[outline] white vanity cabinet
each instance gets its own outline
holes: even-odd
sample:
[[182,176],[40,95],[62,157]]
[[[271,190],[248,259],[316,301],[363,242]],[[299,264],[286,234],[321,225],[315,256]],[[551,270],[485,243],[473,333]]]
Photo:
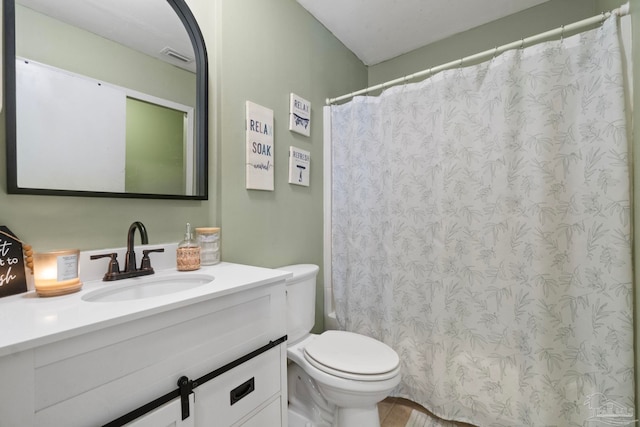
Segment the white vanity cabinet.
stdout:
[[[273,274],[253,285],[229,286],[217,295],[200,295],[167,307],[153,307],[118,318],[91,325],[82,334],[74,330],[56,334],[55,339],[39,338],[39,345],[0,356],[0,427],[57,426],[71,427],[99,426],[111,423],[126,414],[178,389],[177,380],[184,376],[194,383],[190,395],[189,418],[176,420],[182,402],[179,396],[129,422],[135,427],[158,426],[286,426],[286,306],[284,277]],[[94,304],[94,310],[103,310],[106,304],[130,304],[134,303],[101,303],[80,301],[79,304]],[[38,317],[44,322],[49,315],[54,322],[56,312]],[[67,310],[74,309],[70,301]],[[220,277],[213,268],[213,276]],[[42,302],[34,297],[34,303]]]

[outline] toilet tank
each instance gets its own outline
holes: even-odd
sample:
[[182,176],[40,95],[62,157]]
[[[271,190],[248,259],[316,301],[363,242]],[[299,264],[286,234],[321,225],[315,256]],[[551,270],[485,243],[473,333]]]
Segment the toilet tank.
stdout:
[[293,277],[286,280],[287,304],[287,333],[289,346],[309,334],[315,323],[316,278],[319,270],[318,266],[310,264],[296,264],[282,267],[278,269],[293,273]]

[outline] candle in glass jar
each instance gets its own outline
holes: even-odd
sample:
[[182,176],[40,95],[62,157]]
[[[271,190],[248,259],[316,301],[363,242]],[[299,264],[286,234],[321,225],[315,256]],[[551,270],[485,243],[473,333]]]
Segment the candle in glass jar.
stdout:
[[36,292],[39,296],[51,296],[62,295],[75,292],[81,289],[82,285],[78,276],[78,270],[79,250],[61,250],[57,251],[38,253],[34,253],[34,280]]

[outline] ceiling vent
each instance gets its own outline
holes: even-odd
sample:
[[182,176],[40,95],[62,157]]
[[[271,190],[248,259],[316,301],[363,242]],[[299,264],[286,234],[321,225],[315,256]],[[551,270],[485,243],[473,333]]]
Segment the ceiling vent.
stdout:
[[165,47],[161,52],[162,54],[185,63],[189,63],[193,61],[193,59],[185,55],[184,55],[169,47]]

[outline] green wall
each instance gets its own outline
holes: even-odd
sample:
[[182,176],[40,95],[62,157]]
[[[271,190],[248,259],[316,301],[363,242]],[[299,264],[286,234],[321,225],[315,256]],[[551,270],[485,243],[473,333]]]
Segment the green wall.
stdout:
[[[222,256],[224,260],[273,267],[296,263],[312,263],[323,266],[322,108],[326,98],[361,88],[367,85],[367,74],[365,66],[294,0],[222,0],[220,81],[220,170],[221,174],[219,206],[222,229]],[[248,100],[274,110],[275,191],[245,190],[245,104]],[[289,97],[291,91],[311,102],[311,136],[307,137],[288,131]],[[309,188],[288,184],[288,150],[291,145],[311,152],[311,174]],[[319,280],[316,316],[316,329],[322,328],[322,269]]]
[[[322,190],[322,109],[326,97],[366,85],[366,69],[361,62],[294,1],[226,0],[222,2],[221,68],[220,169],[222,177],[220,197],[220,206],[223,240],[223,255],[226,260],[268,266],[277,266],[293,263],[311,262],[322,265]],[[248,100],[274,110],[275,191],[245,190],[245,104]],[[311,136],[307,137],[288,131],[289,95],[292,91],[311,102]],[[311,152],[311,175],[309,188],[288,184],[288,149],[292,145]]]
[[369,84],[374,85],[443,64],[499,46],[557,28],[563,25],[593,16],[601,11],[596,9],[595,0],[551,0],[537,6],[428,45],[388,61],[369,67]]

